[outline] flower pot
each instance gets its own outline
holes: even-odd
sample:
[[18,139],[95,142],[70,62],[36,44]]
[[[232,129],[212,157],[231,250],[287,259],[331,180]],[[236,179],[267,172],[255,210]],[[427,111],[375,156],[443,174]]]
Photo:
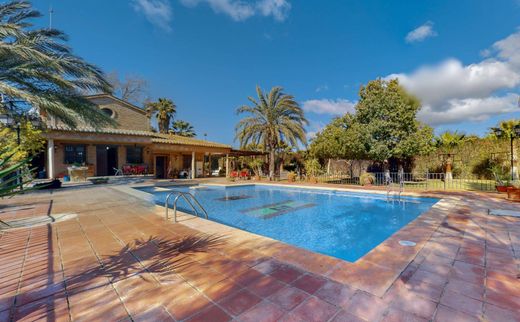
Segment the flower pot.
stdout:
[[520,189],[519,189],[515,187],[507,187],[507,191],[508,197],[507,199],[513,201],[520,201]]
[[507,191],[508,187],[511,187],[509,186],[496,186],[496,190],[500,193],[507,193]]

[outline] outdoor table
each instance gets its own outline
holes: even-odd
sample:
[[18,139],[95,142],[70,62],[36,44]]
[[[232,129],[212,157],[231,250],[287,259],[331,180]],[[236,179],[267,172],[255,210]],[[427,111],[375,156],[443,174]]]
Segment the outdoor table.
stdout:
[[88,167],[86,166],[82,166],[78,167],[68,167],[68,172],[71,179],[71,181],[80,181],[81,178],[83,182],[87,180],[87,175]]

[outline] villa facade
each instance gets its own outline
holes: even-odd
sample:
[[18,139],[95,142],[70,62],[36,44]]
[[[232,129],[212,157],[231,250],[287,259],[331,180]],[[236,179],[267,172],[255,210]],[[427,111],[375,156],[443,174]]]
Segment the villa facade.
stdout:
[[215,163],[216,158],[227,157],[231,152],[231,146],[208,141],[168,134],[162,134],[153,131],[150,123],[150,119],[144,110],[134,105],[107,94],[87,96],[96,105],[105,113],[114,118],[118,125],[112,128],[96,129],[90,126],[80,124],[74,129],[52,119],[47,119],[47,130],[44,136],[47,142],[47,147],[41,163],[48,178],[62,177],[68,173],[68,168],[74,165],[88,167],[87,176],[103,176],[114,175],[118,169],[127,172],[132,172],[152,174],[157,178],[177,177],[181,173],[187,173],[193,178],[211,175],[211,170],[219,167]]

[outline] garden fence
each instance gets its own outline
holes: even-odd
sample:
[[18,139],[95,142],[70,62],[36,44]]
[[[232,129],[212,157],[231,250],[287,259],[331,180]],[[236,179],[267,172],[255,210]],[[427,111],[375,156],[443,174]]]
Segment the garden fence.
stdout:
[[[483,179],[475,177],[461,177],[455,176],[451,179],[446,179],[446,173],[401,173],[405,191],[406,190],[462,190],[485,191],[495,191],[495,180]],[[349,174],[343,173],[333,173],[329,174],[323,174],[315,177],[319,183],[337,184],[350,185],[361,185],[360,181],[360,177],[353,177]],[[386,186],[385,172],[379,172],[375,173],[371,172],[374,181],[371,185],[378,186]],[[390,175],[394,184],[399,184],[399,172],[391,172]]]

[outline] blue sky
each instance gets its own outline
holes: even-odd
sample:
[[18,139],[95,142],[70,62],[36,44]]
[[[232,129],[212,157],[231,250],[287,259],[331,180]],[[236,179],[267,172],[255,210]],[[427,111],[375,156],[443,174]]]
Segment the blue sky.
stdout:
[[[455,129],[470,133],[483,134],[500,119],[520,117],[517,97],[520,75],[520,1],[442,0],[419,1],[357,0],[314,1],[276,0],[155,0],[103,1],[37,0],[34,5],[46,15],[51,4],[54,10],[53,26],[66,32],[76,53],[108,72],[117,71],[120,75],[135,74],[148,80],[152,98],[169,97],[178,105],[178,118],[192,122],[200,137],[205,132],[208,139],[233,144],[234,127],[239,118],[235,113],[236,107],[247,103],[247,96],[254,95],[257,84],[266,90],[277,84],[296,97],[306,111],[310,135],[320,129],[334,116],[351,110],[356,101],[359,86],[376,77],[399,77],[407,88],[422,99],[424,107],[419,118],[435,127],[436,131]],[[38,22],[47,26],[48,16]]]

